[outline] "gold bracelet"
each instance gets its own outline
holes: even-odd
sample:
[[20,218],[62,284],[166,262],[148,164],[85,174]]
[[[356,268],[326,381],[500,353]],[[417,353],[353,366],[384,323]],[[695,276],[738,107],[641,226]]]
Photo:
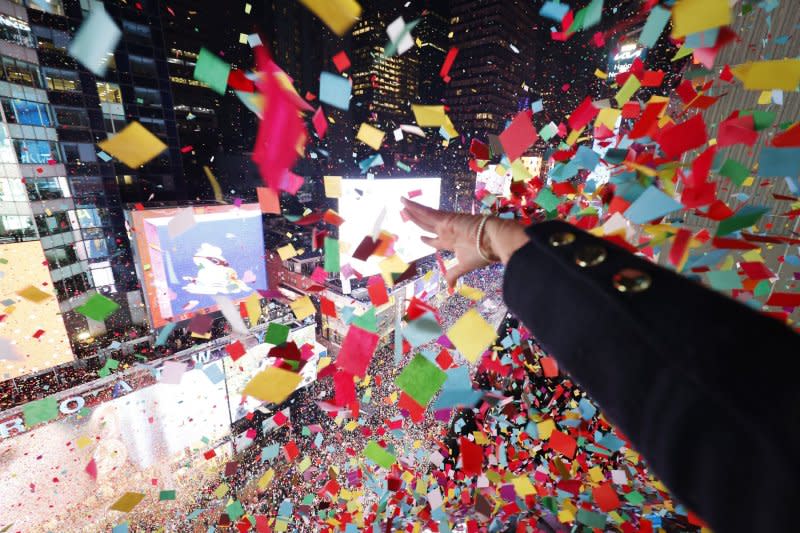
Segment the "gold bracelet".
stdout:
[[481,242],[483,235],[485,231],[486,225],[491,217],[487,215],[484,215],[478,227],[476,238],[476,248],[479,255],[484,261],[488,263],[492,263],[496,261],[490,257],[485,254],[481,246]]

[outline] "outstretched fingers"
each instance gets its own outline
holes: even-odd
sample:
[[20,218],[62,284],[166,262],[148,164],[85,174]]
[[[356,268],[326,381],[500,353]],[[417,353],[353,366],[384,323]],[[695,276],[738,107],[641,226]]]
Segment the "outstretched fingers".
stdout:
[[402,197],[402,201],[406,215],[416,224],[423,229],[430,232],[435,232],[437,224],[441,221],[444,215],[442,212],[432,209]]

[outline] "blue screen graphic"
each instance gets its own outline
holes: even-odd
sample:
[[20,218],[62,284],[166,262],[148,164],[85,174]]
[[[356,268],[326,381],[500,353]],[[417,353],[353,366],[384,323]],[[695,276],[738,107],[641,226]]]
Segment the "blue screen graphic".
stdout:
[[250,297],[255,291],[267,289],[267,279],[261,217],[259,212],[257,216],[243,216],[195,215],[195,225],[175,238],[171,238],[166,224],[157,226],[167,286],[169,290],[173,314],[179,314],[216,305],[214,296],[223,296],[235,301]]

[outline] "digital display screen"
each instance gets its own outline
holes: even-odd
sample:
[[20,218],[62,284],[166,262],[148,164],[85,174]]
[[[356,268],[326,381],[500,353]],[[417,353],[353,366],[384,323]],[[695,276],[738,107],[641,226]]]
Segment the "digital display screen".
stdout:
[[441,177],[419,177],[396,179],[342,179],[342,189],[339,201],[339,214],[346,220],[339,228],[340,252],[342,265],[349,263],[356,271],[366,276],[380,274],[379,263],[386,258],[373,256],[366,261],[354,258],[353,254],[365,237],[372,236],[381,215],[385,211],[382,223],[378,226],[378,230],[383,230],[398,236],[394,246],[394,251],[404,262],[409,263],[432,254],[436,251],[421,241],[420,237],[426,234],[413,223],[404,221],[399,214],[402,208],[401,197],[410,197],[418,203],[438,209],[440,207]]
[[[238,206],[193,207],[193,221],[185,224],[186,208],[129,211],[140,275],[143,282],[152,326],[159,329],[169,321],[185,320],[200,312],[217,311],[216,297],[226,297],[235,302],[267,289],[266,264],[260,207],[256,203]],[[175,216],[181,216],[180,233],[176,232]]]
[[[0,381],[38,372],[73,360],[74,358],[65,326],[54,291],[53,283],[40,241],[30,241],[17,243],[0,244]],[[32,286],[45,294],[39,302],[17,294]]]
[[622,42],[618,44],[609,56],[608,71],[608,83],[614,83],[617,75],[630,71],[636,59],[645,61],[647,56],[647,49],[641,46],[634,40],[629,42]]

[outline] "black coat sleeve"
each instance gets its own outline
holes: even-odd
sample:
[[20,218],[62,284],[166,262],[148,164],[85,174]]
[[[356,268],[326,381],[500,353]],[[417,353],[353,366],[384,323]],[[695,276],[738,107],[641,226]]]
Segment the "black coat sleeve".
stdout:
[[539,341],[596,401],[608,418],[618,426],[679,501],[694,511],[717,532],[800,531],[800,514],[793,508],[800,493],[800,389],[794,371],[800,354],[800,337],[780,322],[561,221],[553,221],[528,227],[529,242],[515,253],[507,266],[504,284],[505,301]]

